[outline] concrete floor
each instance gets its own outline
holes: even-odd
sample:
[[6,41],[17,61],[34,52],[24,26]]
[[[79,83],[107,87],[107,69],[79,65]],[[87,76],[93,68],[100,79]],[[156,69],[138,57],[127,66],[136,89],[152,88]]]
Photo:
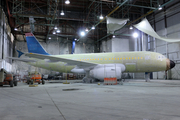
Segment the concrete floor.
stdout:
[[154,80],[150,82],[138,81],[133,81],[125,82],[123,86],[119,85],[106,86],[104,85],[91,84],[75,83],[70,84],[54,83],[47,83],[44,85],[40,85],[37,87],[30,87],[24,83],[19,83],[17,87],[10,88],[9,86],[0,87],[0,120],[180,120],[180,81],[156,81]]

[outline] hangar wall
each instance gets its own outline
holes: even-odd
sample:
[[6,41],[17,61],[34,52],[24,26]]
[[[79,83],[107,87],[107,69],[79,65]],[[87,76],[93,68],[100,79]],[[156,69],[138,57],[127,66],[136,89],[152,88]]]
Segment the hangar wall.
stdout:
[[[167,6],[166,9],[168,10],[165,10],[165,9],[161,11],[156,13],[148,18],[148,20],[155,19],[151,21],[150,21],[152,25],[158,34],[158,35],[169,38],[179,38],[180,40],[180,21],[179,23],[180,15],[180,3],[176,4],[174,3],[176,2],[173,2]],[[179,63],[180,59],[180,42],[173,43],[167,42],[161,40],[155,39],[154,44],[154,51],[157,52],[158,52],[164,55],[168,58],[172,60],[176,63],[176,65],[173,69],[168,71],[167,75],[167,79],[180,79],[180,67]],[[156,79],[165,79],[165,72],[163,71],[161,72],[156,72],[153,74],[153,78]],[[155,38],[150,38],[153,39]],[[172,5],[174,6],[171,6]]]
[[12,57],[13,51],[13,41],[14,39],[11,33],[11,31],[10,27],[8,23],[8,20],[2,8],[1,7],[0,5],[0,67],[5,69],[6,70],[10,72],[12,71],[12,64],[11,66],[12,60],[7,59],[6,57]]

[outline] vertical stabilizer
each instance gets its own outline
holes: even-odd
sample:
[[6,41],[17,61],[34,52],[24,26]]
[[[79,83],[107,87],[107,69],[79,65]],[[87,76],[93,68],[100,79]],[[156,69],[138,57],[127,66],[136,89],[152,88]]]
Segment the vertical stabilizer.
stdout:
[[40,44],[32,33],[25,33],[27,44],[29,54],[30,53],[34,53],[46,55],[51,55],[49,54],[48,54]]

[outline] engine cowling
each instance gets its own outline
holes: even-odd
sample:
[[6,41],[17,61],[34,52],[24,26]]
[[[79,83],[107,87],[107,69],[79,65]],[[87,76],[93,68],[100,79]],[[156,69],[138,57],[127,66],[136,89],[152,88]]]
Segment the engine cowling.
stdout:
[[111,64],[107,64],[105,65],[100,65],[91,70],[90,70],[89,74],[91,78],[92,77],[100,80],[104,80],[105,76],[107,78],[116,77],[117,79],[121,79],[122,72],[125,71],[125,66],[122,64],[115,64],[117,65]]

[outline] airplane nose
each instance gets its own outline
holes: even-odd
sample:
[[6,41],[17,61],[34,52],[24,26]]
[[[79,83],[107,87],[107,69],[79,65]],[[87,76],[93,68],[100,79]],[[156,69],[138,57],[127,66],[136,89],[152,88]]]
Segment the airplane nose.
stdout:
[[171,60],[170,61],[170,68],[171,70],[174,66],[175,68],[175,63]]

